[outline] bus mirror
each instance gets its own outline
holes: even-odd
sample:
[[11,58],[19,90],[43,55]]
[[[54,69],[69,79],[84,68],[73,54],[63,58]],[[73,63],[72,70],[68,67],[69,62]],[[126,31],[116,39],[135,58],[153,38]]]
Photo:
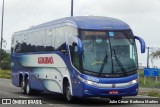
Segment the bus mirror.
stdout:
[[82,41],[77,37],[75,38],[74,36],[74,40],[75,40],[77,45],[76,50],[77,52],[78,50],[78,54],[82,55],[83,53],[83,48]]
[[77,36],[77,38],[78,44],[77,42],[78,48],[78,52],[80,55],[83,54],[83,47],[82,42]]
[[75,46],[74,48],[74,52],[78,52],[78,46]]
[[145,53],[145,42],[141,37],[135,36],[133,37],[138,40],[139,40],[141,47],[141,53]]

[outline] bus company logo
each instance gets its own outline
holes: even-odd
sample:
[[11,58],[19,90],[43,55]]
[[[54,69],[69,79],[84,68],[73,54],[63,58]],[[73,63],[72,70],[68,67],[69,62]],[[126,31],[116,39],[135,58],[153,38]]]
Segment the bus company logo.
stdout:
[[38,64],[54,64],[53,59],[53,57],[38,57]]
[[2,99],[2,103],[0,104],[11,104],[11,99]]
[[112,84],[112,88],[115,88],[117,86],[114,84]]

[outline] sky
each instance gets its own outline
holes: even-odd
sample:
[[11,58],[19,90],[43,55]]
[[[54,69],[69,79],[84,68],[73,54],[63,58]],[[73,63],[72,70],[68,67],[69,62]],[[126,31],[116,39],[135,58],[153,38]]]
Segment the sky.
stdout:
[[[145,40],[147,48],[148,47],[160,48],[160,0],[74,0],[74,16],[103,16],[116,18],[121,20],[129,24],[133,31],[134,35],[135,35],[139,36]],[[70,16],[70,12],[71,0],[4,0],[5,3],[4,8],[4,31],[3,37],[7,42],[7,46],[2,48],[6,49],[10,49],[11,43],[11,37],[14,32],[30,28],[32,26],[34,26],[42,23],[61,18]],[[142,63],[142,65],[146,65],[147,55],[147,51],[145,54],[141,54],[140,51],[140,46],[138,42],[136,42],[137,44],[139,63]],[[150,65],[160,66],[160,61],[154,60],[153,64],[150,63]],[[2,0],[0,0],[0,16],[1,16],[2,8]]]

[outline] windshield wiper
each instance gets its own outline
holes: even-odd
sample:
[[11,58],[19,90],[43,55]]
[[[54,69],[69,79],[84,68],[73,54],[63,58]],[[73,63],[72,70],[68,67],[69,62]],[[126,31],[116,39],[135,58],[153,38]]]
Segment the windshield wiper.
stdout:
[[104,66],[107,60],[108,56],[107,54],[106,54],[104,59],[102,65],[98,74],[98,76],[100,76],[104,68]]
[[113,49],[114,53],[114,56],[117,63],[121,70],[122,71],[123,71],[126,76],[127,74],[126,70],[123,65],[119,59],[116,54],[115,49]]
[[131,41],[127,33],[125,31],[124,34],[125,36],[131,44],[132,45],[134,45],[134,42]]

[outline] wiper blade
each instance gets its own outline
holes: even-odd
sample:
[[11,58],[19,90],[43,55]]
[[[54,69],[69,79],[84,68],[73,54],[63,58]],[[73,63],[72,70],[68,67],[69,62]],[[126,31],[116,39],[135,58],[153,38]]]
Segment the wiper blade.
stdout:
[[108,56],[107,54],[106,54],[104,59],[102,65],[98,74],[98,76],[100,76],[104,68],[104,66],[107,60]]
[[113,49],[114,53],[114,56],[116,61],[118,65],[121,69],[121,71],[123,71],[126,76],[127,74],[126,70],[123,65],[119,59],[116,54],[115,49]]
[[127,33],[125,32],[124,31],[125,36],[131,44],[132,45],[134,45],[134,42],[131,41]]

